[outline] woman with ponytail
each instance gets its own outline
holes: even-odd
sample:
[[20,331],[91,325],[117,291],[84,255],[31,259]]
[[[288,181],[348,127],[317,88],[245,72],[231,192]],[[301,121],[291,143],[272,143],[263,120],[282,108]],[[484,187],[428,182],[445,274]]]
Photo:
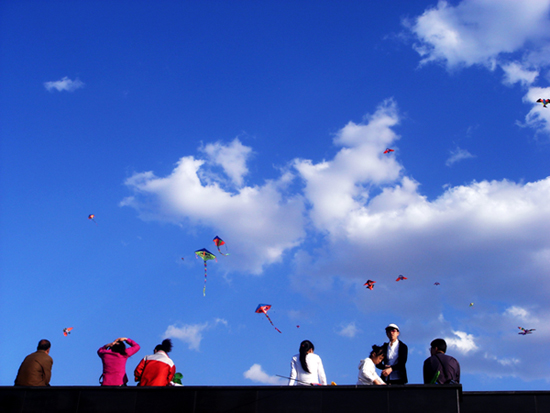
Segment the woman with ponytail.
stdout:
[[314,354],[314,346],[312,342],[308,340],[305,340],[300,344],[299,353],[292,358],[291,365],[291,370],[289,384],[290,386],[297,385],[312,385],[317,384],[326,385],[327,382],[321,358],[318,355]]
[[168,355],[172,348],[172,344],[170,339],[164,339],[162,343],[156,346],[154,350],[154,354],[144,357],[136,368],[134,372],[135,381],[138,382],[138,386],[168,386],[172,380],[176,370],[175,365]]

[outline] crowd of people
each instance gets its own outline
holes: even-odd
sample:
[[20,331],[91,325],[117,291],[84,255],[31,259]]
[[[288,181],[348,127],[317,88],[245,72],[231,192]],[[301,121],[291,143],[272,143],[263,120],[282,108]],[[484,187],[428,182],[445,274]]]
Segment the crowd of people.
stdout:
[[[126,386],[129,381],[126,372],[126,361],[140,350],[140,345],[136,342],[129,338],[121,337],[99,348],[97,353],[101,360],[103,369],[99,381],[102,386]],[[170,339],[165,339],[154,348],[152,355],[145,356],[140,362],[134,371],[134,378],[138,386],[163,386],[176,385],[172,381],[176,373],[175,365],[168,355],[172,349],[172,343]],[[44,339],[39,341],[37,351],[27,356],[22,363],[17,374],[15,381],[15,386],[49,386],[50,382],[53,360],[49,354],[52,343]]]
[[[390,323],[386,328],[386,334],[389,340],[381,346],[373,345],[370,356],[360,361],[359,366],[357,385],[403,385],[408,383],[406,364],[408,356],[408,347],[398,339],[400,332],[398,326]],[[430,357],[425,360],[423,367],[423,380],[425,384],[460,384],[460,366],[456,359],[446,354],[447,346],[444,339],[439,338],[432,341],[430,347]],[[289,385],[326,385],[327,381],[321,358],[314,353],[314,344],[306,340],[301,343],[298,354],[292,358]],[[379,376],[376,369],[382,370]]]
[[[399,338],[400,332],[397,324],[389,324],[385,330],[389,341],[380,346],[373,345],[369,357],[360,361],[357,385],[403,385],[408,383],[406,364],[408,356],[408,347]],[[103,368],[100,382],[102,386],[125,386],[129,382],[126,372],[126,361],[140,350],[139,344],[129,338],[121,337],[99,348],[98,355],[101,359]],[[173,379],[176,373],[175,365],[168,355],[172,349],[171,339],[165,339],[154,348],[152,355],[145,356],[134,370],[134,378],[138,386],[167,386],[174,385]],[[439,338],[432,341],[430,345],[430,356],[423,363],[423,380],[425,384],[460,384],[460,366],[456,359],[446,354],[447,346],[444,339]],[[300,345],[298,354],[292,357],[289,385],[327,385],[326,376],[321,358],[314,351],[314,345],[310,340],[304,340]],[[37,351],[28,355],[21,364],[15,380],[15,386],[49,386],[53,361],[50,354],[51,343],[43,338],[38,344]],[[375,369],[381,370],[380,376]]]

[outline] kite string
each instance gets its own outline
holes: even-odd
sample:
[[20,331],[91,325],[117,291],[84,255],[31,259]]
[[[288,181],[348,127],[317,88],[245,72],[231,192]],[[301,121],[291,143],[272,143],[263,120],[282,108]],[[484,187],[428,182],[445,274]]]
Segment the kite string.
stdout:
[[205,296],[205,292],[207,279],[207,263],[205,259],[204,263],[205,271],[205,277],[203,291],[203,296]]

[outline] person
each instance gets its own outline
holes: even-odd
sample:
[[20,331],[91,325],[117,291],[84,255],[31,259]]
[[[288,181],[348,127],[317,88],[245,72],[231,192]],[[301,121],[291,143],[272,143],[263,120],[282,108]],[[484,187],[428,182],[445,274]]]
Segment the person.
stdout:
[[50,340],[42,339],[38,342],[37,351],[26,356],[19,369],[16,378],[14,382],[15,386],[50,386],[51,374],[53,363],[53,358],[49,355],[51,346]]
[[444,339],[438,338],[431,342],[430,352],[431,356],[425,360],[423,367],[423,376],[425,384],[456,384],[460,383],[460,366],[457,360],[454,358],[445,354],[447,349],[447,345]]
[[153,355],[149,355],[143,358],[135,369],[134,374],[135,381],[138,382],[138,386],[169,386],[175,374],[176,368],[174,363],[167,354],[172,350],[172,343],[170,339],[164,339],[162,343],[156,346]]
[[384,360],[379,364],[376,367],[382,370],[381,376],[383,381],[387,384],[398,384],[403,385],[408,382],[406,367],[406,364],[408,356],[408,349],[407,345],[399,340],[398,338],[400,334],[399,327],[395,324],[389,324],[385,329],[389,342],[383,343],[384,356],[385,354]]
[[376,372],[375,366],[379,364],[383,361],[385,356],[384,351],[382,346],[373,345],[372,350],[368,358],[361,360],[359,365],[359,369],[357,385],[387,385]]
[[[126,365],[127,359],[139,351],[140,347],[138,343],[128,338],[121,337],[116,339],[116,340],[99,348],[97,355],[101,358],[103,366],[103,372],[100,378],[100,382],[102,386],[127,386],[128,378],[126,374]],[[129,344],[130,348],[126,348],[125,342]]]
[[289,386],[318,384],[327,385],[327,382],[325,373],[321,358],[316,354],[314,354],[314,346],[312,342],[308,340],[303,340],[299,348],[299,354],[294,355],[291,361],[291,369],[289,382]]

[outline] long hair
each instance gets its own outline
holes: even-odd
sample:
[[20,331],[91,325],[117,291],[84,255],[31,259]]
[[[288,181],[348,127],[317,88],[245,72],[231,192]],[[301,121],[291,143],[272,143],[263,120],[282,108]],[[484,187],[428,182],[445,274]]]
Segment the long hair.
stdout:
[[157,345],[154,350],[156,351],[154,352],[161,350],[165,352],[165,353],[169,353],[172,349],[172,344],[171,339],[164,339],[161,344]]
[[308,340],[304,340],[300,345],[299,352],[299,357],[302,368],[302,369],[308,373],[310,373],[310,372],[307,365],[306,359],[307,353],[308,355],[309,350],[314,350],[314,346],[312,342]]

